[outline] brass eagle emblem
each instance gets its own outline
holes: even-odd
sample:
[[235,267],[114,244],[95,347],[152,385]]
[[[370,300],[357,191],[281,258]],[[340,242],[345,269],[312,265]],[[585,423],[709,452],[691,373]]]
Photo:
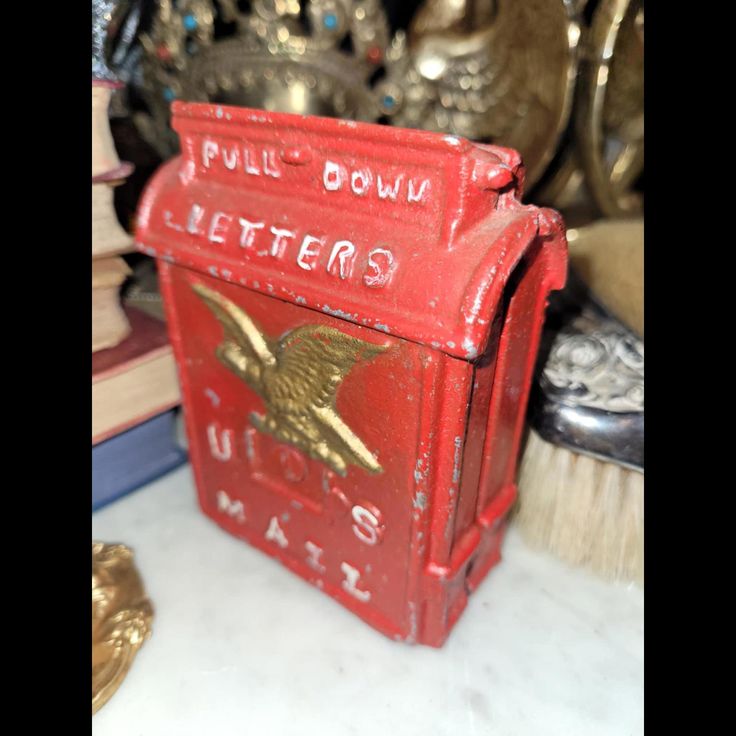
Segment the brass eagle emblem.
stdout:
[[216,356],[221,363],[246,383],[264,401],[267,410],[265,415],[251,413],[250,421],[258,430],[273,436],[277,441],[294,445],[314,459],[322,461],[341,476],[346,476],[348,464],[354,464],[372,473],[383,472],[381,466],[359,437],[344,423],[335,406],[337,391],[344,379],[358,360],[370,360],[387,348],[365,342],[327,326],[307,325],[296,328],[278,339],[267,337],[243,310],[219,293],[201,284],[193,284],[192,288],[212,312],[224,329],[224,339],[216,348]]

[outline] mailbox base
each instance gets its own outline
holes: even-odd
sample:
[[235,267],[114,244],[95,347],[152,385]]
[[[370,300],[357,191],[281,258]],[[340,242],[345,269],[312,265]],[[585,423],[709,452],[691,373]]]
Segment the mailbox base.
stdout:
[[428,646],[439,647],[443,645],[465,608],[469,597],[491,570],[501,559],[501,547],[508,525],[508,515],[516,498],[516,485],[506,487],[490,504],[475,524],[468,529],[455,547],[448,567],[429,565],[427,572],[427,583],[424,595],[425,613],[415,641]]
[[318,574],[308,565],[281,551],[280,547],[265,540],[263,536],[241,526],[236,527],[224,520],[222,513],[213,512],[211,504],[203,497],[198,481],[198,492],[202,511],[222,529],[282,563],[287,568],[327,594],[381,633],[395,641],[439,648],[443,646],[467,605],[469,597],[501,559],[501,548],[508,526],[508,515],[516,499],[516,485],[509,486],[492,501],[476,523],[467,530],[457,545],[449,565],[445,567],[429,564],[423,572],[418,600],[408,602],[410,627],[408,634],[399,633],[395,623],[385,618]]

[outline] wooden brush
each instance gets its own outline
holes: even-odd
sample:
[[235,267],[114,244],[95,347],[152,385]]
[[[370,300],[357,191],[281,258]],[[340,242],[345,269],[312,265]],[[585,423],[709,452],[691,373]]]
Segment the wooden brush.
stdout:
[[628,292],[626,324],[616,319],[593,294],[578,274],[572,272],[569,286],[551,307],[540,364],[530,403],[530,425],[519,471],[519,499],[513,519],[527,541],[572,564],[585,567],[608,579],[642,583],[644,566],[643,381],[643,342],[629,325],[641,325],[641,289],[632,284],[631,265],[644,251],[634,247],[631,259],[609,251],[626,234],[624,247],[632,254],[631,235],[638,239],[630,224],[609,223],[573,233],[570,259],[575,266],[577,253],[584,253],[588,273],[601,281],[607,265],[606,304],[619,300],[614,264],[627,271],[618,280]]

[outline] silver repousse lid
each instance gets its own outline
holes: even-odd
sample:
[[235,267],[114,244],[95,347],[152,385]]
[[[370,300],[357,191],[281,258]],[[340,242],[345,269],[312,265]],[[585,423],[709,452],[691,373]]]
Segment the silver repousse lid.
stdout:
[[544,364],[538,371],[530,409],[532,427],[548,442],[623,465],[642,470],[644,463],[643,431],[644,427],[644,344],[638,336],[607,312],[588,296],[572,310],[570,301],[552,319],[548,329],[552,337]]

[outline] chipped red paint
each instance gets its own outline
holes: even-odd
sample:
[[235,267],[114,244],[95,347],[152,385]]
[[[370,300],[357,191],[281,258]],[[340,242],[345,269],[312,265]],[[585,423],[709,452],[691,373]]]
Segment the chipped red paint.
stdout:
[[[183,155],[165,164],[150,182],[138,211],[138,248],[158,258],[172,341],[180,371],[194,473],[203,510],[229,532],[253,544],[322,589],[379,630],[395,639],[441,646],[473,590],[499,558],[506,515],[515,498],[515,472],[526,404],[548,293],[564,285],[566,262],[564,229],[557,213],[519,203],[524,170],[515,151],[425,132],[203,104],[174,103],[173,125],[181,137]],[[246,311],[267,337],[275,339],[304,324],[326,325],[387,349],[371,360],[357,363],[339,386],[336,411],[379,461],[383,472],[371,474],[352,464],[343,478],[318,461],[254,429],[249,414],[263,411],[263,400],[214,358],[223,330],[190,285],[207,284]]]

